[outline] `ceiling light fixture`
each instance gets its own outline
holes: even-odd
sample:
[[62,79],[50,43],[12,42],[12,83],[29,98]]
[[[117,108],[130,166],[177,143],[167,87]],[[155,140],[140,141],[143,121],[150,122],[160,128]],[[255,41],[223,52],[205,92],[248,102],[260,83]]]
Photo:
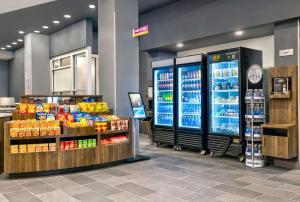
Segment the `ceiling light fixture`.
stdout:
[[17,32],[20,34],[24,34],[24,31],[20,30],[22,31]]
[[17,45],[17,42],[12,42],[13,45]]
[[6,45],[7,48],[11,48],[13,46],[9,45]]
[[67,14],[66,14],[65,13],[64,18],[69,18],[67,19],[71,18],[71,15]]
[[38,33],[37,34],[41,32],[39,30],[35,30],[34,33]]
[[2,47],[1,46],[1,50],[6,50],[6,48]]
[[23,42],[23,39],[19,39],[16,41],[20,42]]
[[236,31],[235,34],[236,36],[240,36],[244,34],[244,32],[240,30],[238,31]]
[[53,23],[55,24],[59,24],[61,22],[57,20],[54,20]]
[[89,8],[93,9],[97,7],[96,6],[92,4],[91,5],[90,3]]
[[175,45],[179,48],[181,48],[185,45],[182,43],[178,43]]
[[45,25],[41,27],[44,29],[48,29],[49,27]]

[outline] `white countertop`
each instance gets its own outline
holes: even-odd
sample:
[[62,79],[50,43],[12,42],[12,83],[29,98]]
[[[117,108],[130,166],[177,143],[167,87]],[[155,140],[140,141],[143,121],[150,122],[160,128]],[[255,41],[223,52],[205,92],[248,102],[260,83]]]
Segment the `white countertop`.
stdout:
[[0,113],[0,118],[9,117],[13,116],[12,115],[12,113]]

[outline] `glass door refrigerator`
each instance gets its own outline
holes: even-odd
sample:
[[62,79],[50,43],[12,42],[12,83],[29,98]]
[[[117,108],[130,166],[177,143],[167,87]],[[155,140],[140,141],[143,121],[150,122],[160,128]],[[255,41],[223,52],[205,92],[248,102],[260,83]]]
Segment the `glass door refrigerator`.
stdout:
[[242,161],[245,148],[245,140],[244,136],[246,123],[245,123],[244,118],[246,105],[244,100],[247,87],[248,88],[262,88],[262,82],[254,85],[247,86],[247,72],[249,67],[256,65],[262,66],[262,52],[260,51],[246,48],[238,48],[209,53],[207,57],[208,59],[208,74],[209,80],[208,84],[209,102],[208,107],[209,105],[208,119],[209,123],[208,130],[208,145],[211,155],[219,155],[228,154],[234,156],[240,156]]
[[206,58],[202,55],[195,55],[191,56],[176,58],[176,114],[176,138],[177,148],[180,150],[182,147],[186,148],[197,149],[205,152],[206,129],[205,131],[206,119],[206,115],[205,111],[207,107],[206,106],[206,67],[205,60]]
[[174,94],[173,88],[174,84],[174,59],[158,61],[152,63],[153,73],[153,113],[154,118],[153,129],[153,140],[157,145],[161,144],[165,144],[175,146],[175,141],[174,118],[174,104],[173,100]]

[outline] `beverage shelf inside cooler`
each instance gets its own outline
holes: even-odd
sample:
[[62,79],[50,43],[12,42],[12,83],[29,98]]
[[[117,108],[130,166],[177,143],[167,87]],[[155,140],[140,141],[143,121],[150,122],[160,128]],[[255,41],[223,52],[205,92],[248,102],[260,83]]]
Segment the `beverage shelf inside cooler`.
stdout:
[[160,82],[173,81],[173,80],[174,79],[168,79],[164,80],[158,80],[156,81]]
[[214,115],[215,118],[221,118],[234,119],[239,119],[239,117],[229,116],[220,116]]
[[195,126],[183,125],[178,126],[181,128],[197,129],[201,129],[201,127],[199,126]]
[[213,92],[221,93],[226,92],[238,92],[238,89],[229,89],[227,90],[213,90]]
[[194,79],[191,78],[189,79],[182,79],[182,81],[201,81],[201,78],[192,78]]
[[187,92],[201,92],[201,90],[183,90],[181,91],[182,93]]
[[216,103],[216,102],[212,104],[217,105],[239,105],[239,103],[225,103],[227,102],[223,103]]
[[212,78],[222,80],[227,79],[234,78],[238,78],[238,76],[225,76],[221,77],[214,77]]
[[181,117],[184,116],[196,116],[201,117],[201,114],[197,113],[185,113],[183,112]]

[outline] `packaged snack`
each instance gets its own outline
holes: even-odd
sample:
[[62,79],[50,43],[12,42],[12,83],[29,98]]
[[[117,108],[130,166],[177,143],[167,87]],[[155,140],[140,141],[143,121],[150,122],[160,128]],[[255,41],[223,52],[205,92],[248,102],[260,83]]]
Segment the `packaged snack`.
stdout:
[[25,132],[26,129],[24,128],[20,128],[19,131],[18,136],[21,137],[25,137],[26,133]]
[[10,127],[13,128],[19,128],[19,121],[11,121],[10,123]]
[[50,104],[50,113],[55,114],[57,113],[57,105],[55,103],[51,103],[53,104]]
[[61,135],[61,128],[59,127],[54,127],[53,130],[53,134],[58,136]]
[[38,114],[37,112],[37,120],[47,120],[47,114],[43,112],[39,112]]
[[78,144],[77,142],[78,145],[78,148],[83,148],[83,140],[78,140]]
[[43,112],[48,113],[50,113],[51,105],[47,103],[44,103],[43,106]]
[[47,135],[49,136],[53,136],[54,135],[54,131],[53,127],[48,127],[47,130]]
[[64,144],[64,148],[65,150],[69,150],[70,148],[70,146],[69,141],[65,141]]
[[47,136],[47,128],[40,128],[40,136]]
[[64,143],[65,142],[60,142],[59,146],[60,144],[60,150],[63,151],[65,150]]
[[70,106],[69,105],[65,105],[63,106],[64,110],[64,113],[70,113]]
[[19,133],[19,129],[17,128],[11,128],[10,131],[10,136],[13,137],[18,137]]
[[93,139],[88,139],[87,142],[87,146],[88,148],[92,148],[93,144]]
[[83,103],[79,103],[80,111],[83,112],[88,112],[88,108],[87,103],[81,102]]
[[41,144],[37,144],[36,147],[36,152],[42,152],[42,148]]
[[73,114],[67,114],[67,120],[71,122],[74,122],[75,121],[74,116]]
[[75,146],[74,141],[69,141],[69,149],[75,149]]
[[36,113],[40,113],[43,112],[43,104],[37,104],[36,107]]
[[92,142],[92,147],[96,147],[97,146],[96,139],[93,139]]
[[25,144],[21,145],[19,145],[19,152],[22,153],[26,153],[27,151],[27,145]]
[[41,145],[43,153],[44,152],[48,152],[49,151],[49,147],[48,143],[43,144]]
[[59,112],[60,114],[64,114],[64,106],[60,105],[59,108]]
[[82,148],[87,148],[88,144],[87,140],[82,140]]
[[28,144],[27,147],[27,152],[32,153],[30,152],[35,152],[36,150],[36,144]]
[[31,137],[32,135],[32,129],[31,128],[27,128],[26,130],[25,128],[25,136],[27,137]]
[[47,128],[48,126],[48,122],[44,120],[40,120],[42,121],[39,121],[39,128]]
[[54,143],[49,143],[49,151],[56,151],[56,144]]
[[24,128],[22,129],[27,128],[27,126],[26,121],[19,121],[19,128]]
[[60,122],[56,120],[57,121],[53,121],[53,127],[60,127]]
[[75,113],[80,112],[80,109],[78,105],[70,105],[70,111],[71,113]]
[[32,136],[39,136],[40,135],[39,132],[39,128],[32,128]]
[[27,112],[28,107],[27,104],[20,104],[19,107],[19,114],[26,114]]
[[28,104],[28,113],[30,114],[34,114],[36,112],[36,108],[35,104]]
[[12,154],[20,152],[19,151],[19,146],[17,145],[11,145],[11,152]]
[[55,115],[53,114],[47,114],[47,118],[45,118],[49,121],[54,121],[55,119]]

